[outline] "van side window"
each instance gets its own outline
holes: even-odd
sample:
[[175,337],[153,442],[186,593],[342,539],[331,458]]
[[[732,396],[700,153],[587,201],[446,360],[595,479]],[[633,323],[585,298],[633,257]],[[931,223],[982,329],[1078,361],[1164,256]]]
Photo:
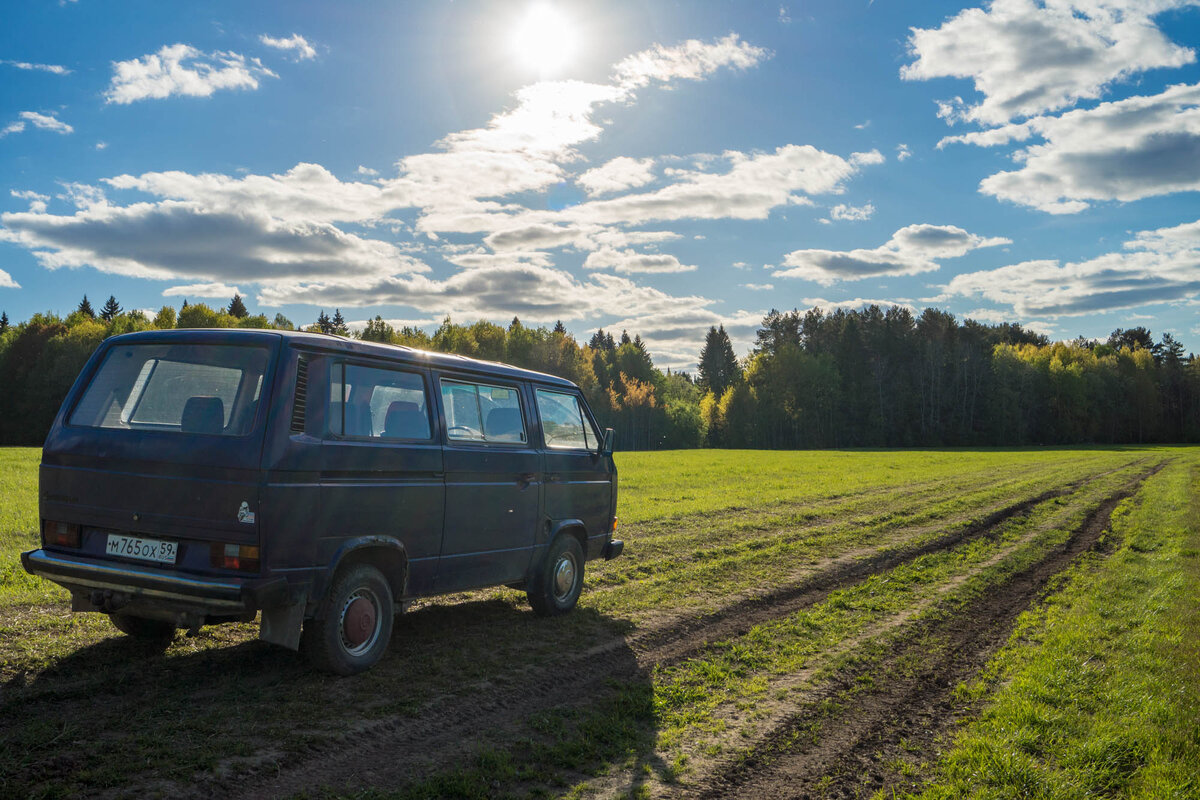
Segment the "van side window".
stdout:
[[598,439],[590,423],[584,415],[579,399],[573,395],[537,389],[536,393],[539,413],[541,420],[546,447],[562,449],[598,449]]
[[420,374],[406,371],[368,367],[352,364],[336,363],[332,365],[329,428],[334,435],[388,439],[410,439],[427,440],[431,438],[429,410],[424,381]]
[[440,384],[446,416],[448,438],[452,440],[501,443],[525,443],[527,438],[524,426],[518,389],[512,388],[447,380],[443,379]]

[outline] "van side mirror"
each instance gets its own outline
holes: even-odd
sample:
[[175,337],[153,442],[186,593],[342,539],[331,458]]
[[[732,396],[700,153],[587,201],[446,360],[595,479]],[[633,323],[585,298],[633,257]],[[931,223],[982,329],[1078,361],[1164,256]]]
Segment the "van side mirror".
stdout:
[[606,428],[602,445],[601,444],[600,454],[604,456],[611,456],[613,452],[614,442],[614,430],[611,428]]

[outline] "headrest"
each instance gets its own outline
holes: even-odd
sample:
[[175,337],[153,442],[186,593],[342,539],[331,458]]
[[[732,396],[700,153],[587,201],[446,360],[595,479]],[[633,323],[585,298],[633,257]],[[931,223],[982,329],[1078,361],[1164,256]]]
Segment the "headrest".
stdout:
[[485,424],[485,435],[490,438],[508,438],[515,441],[523,441],[522,433],[523,428],[520,410],[516,408],[495,408],[488,413]]
[[183,433],[218,434],[223,433],[224,423],[224,409],[222,400],[218,397],[212,396],[193,396],[186,401],[181,417],[180,428]]

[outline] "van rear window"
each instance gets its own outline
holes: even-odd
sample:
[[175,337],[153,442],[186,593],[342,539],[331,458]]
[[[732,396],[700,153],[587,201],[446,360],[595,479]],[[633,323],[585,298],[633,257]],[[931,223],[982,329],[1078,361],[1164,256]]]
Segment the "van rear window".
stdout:
[[186,344],[137,344],[114,347],[107,355],[70,416],[68,423],[75,426],[231,436],[247,434],[252,428],[262,391],[269,355],[266,347]]

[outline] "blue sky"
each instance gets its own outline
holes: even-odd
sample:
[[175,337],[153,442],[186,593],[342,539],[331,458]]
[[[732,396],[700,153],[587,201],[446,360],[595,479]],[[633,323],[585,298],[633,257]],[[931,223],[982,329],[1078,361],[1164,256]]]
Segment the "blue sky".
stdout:
[[69,313],[86,292],[96,305],[113,293],[126,308],[154,309],[188,299],[222,306],[238,290],[251,310],[310,324],[320,309],[432,328],[443,317],[564,324],[581,339],[600,326],[642,334],[660,366],[691,367],[710,324],[724,324],[743,354],[766,310],[894,302],[991,322],[1016,321],[1056,338],[1103,337],[1116,327],[1146,326],[1200,352],[1200,8],[1196,2],[1105,0],[982,3],[815,2],[795,3],[498,2],[358,3],[6,2],[0,54],[0,306],[15,321],[45,310]]

